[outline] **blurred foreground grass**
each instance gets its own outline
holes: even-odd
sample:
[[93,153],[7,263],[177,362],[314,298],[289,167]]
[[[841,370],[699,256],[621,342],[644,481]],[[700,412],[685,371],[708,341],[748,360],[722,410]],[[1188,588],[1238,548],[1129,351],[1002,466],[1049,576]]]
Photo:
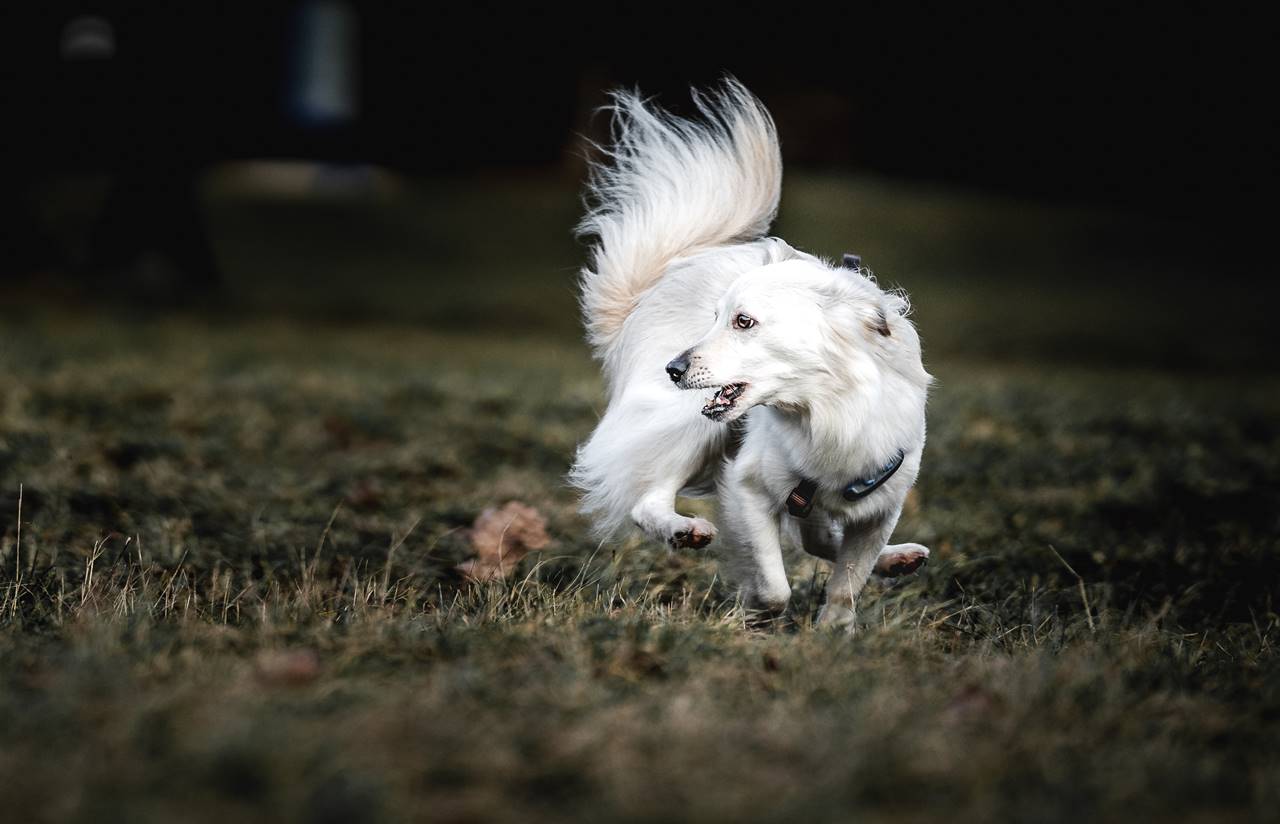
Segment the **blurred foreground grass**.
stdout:
[[[936,549],[923,575],[864,595],[867,624],[854,639],[812,630],[825,569],[796,557],[792,615],[772,627],[749,626],[716,584],[712,560],[641,543],[595,546],[561,477],[601,409],[600,378],[579,342],[573,295],[572,192],[540,181],[413,190],[388,200],[302,202],[215,191],[212,225],[232,300],[218,311],[170,315],[23,300],[4,305],[0,383],[0,805],[17,820],[872,820],[1267,819],[1280,804],[1280,522],[1280,392],[1261,299],[1212,322],[1194,283],[1204,266],[1161,248],[1163,230],[1130,220],[845,181],[792,180],[779,234],[830,257],[849,247],[913,295],[936,386],[924,473],[899,533]],[[462,531],[483,507],[515,498],[542,509],[556,543],[508,585],[465,587],[450,570],[468,551]]]

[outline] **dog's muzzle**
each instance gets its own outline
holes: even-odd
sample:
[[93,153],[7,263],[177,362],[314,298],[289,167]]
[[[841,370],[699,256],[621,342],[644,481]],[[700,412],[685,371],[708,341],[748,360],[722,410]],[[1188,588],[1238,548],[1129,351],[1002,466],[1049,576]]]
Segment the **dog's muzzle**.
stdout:
[[674,383],[679,383],[690,368],[690,360],[687,352],[679,355],[668,363],[665,368],[668,375]]

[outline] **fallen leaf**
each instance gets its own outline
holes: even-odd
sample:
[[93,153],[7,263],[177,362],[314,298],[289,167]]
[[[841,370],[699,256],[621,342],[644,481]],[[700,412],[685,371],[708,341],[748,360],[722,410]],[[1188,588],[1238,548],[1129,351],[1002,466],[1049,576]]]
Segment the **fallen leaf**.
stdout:
[[500,580],[511,575],[522,558],[530,552],[543,549],[550,543],[545,520],[536,509],[517,501],[512,501],[499,508],[486,508],[476,519],[470,531],[470,538],[475,556],[458,565],[455,569],[470,581],[483,581]]
[[302,686],[315,680],[320,671],[319,657],[314,651],[307,649],[295,649],[291,650],[267,650],[260,653],[255,660],[255,672],[259,680],[266,685],[290,687]]

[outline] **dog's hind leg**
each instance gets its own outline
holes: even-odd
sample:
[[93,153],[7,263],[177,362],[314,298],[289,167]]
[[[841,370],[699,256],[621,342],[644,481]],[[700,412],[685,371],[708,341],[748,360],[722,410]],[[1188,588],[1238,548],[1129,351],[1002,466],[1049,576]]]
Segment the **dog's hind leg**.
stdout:
[[[900,577],[914,573],[927,564],[930,553],[929,549],[918,543],[904,543],[884,546],[877,557],[872,574],[882,577]],[[803,548],[808,554],[834,562],[843,539],[843,527],[837,522],[811,516],[798,524]]]
[[879,554],[873,570],[875,574],[885,577],[897,577],[907,575],[915,572],[927,563],[930,551],[927,547],[917,543],[907,543],[886,546]]

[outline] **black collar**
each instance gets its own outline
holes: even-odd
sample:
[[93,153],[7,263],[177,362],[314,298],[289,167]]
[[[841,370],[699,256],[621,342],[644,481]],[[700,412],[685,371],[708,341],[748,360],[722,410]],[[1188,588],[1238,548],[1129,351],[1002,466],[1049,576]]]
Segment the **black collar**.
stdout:
[[[900,449],[893,458],[871,475],[853,479],[845,486],[842,495],[846,501],[857,501],[869,495],[882,485],[902,466],[906,452]],[[818,486],[816,481],[805,478],[789,494],[786,501],[788,512],[793,516],[801,518],[806,517],[811,511]]]

